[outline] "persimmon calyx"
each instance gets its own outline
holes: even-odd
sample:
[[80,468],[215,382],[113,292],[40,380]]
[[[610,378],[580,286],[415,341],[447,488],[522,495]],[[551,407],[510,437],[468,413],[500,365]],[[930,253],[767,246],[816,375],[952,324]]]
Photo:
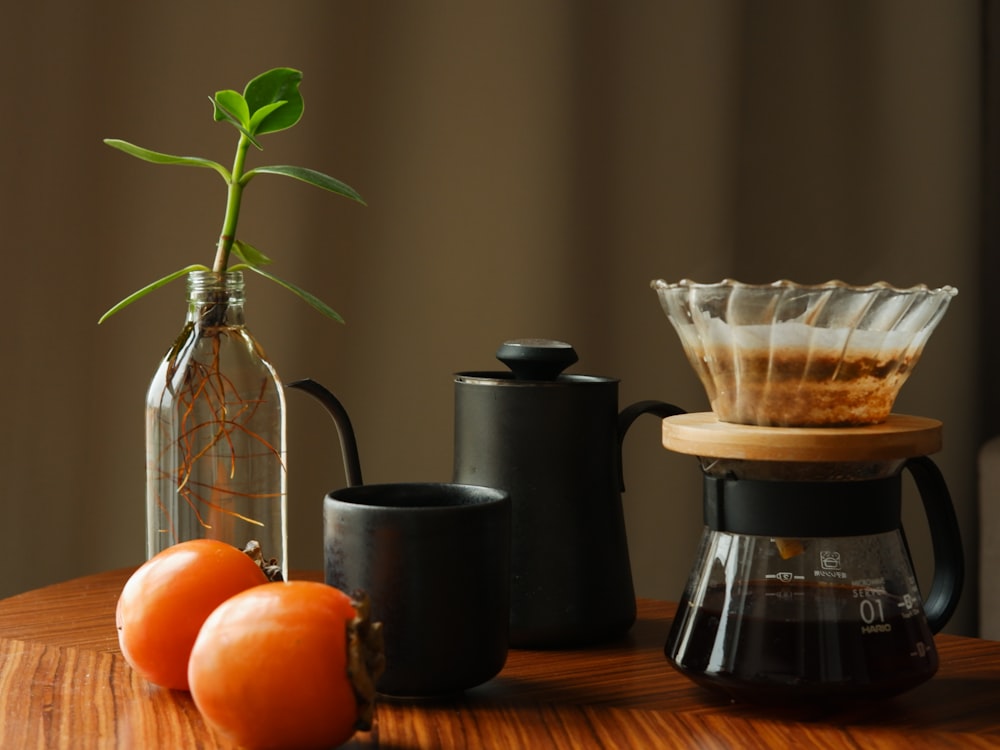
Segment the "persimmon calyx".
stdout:
[[284,581],[281,568],[277,563],[277,558],[266,559],[264,555],[259,541],[255,540],[249,540],[242,551],[247,555],[257,564],[270,582]]
[[360,589],[354,592],[350,601],[357,615],[347,624],[347,669],[357,703],[357,717],[355,728],[361,731],[369,731],[373,723],[377,680],[385,669],[384,643],[382,622],[371,622],[369,596]]

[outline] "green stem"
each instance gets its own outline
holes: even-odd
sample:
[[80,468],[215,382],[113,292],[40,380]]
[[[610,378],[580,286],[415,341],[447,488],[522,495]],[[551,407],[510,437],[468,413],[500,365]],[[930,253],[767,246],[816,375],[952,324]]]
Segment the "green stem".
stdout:
[[217,273],[224,273],[227,268],[238,221],[243,187],[242,180],[246,157],[250,142],[246,136],[241,133],[228,185],[227,205],[223,225],[218,244],[213,270]]

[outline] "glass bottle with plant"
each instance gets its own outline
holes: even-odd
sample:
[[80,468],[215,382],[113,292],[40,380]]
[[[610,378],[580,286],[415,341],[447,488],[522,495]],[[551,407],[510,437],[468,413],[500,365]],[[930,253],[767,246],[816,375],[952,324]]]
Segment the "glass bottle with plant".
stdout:
[[218,538],[243,548],[255,549],[270,577],[279,579],[288,570],[286,513],[287,487],[284,393],[278,374],[244,324],[244,269],[287,288],[327,317],[342,323],[340,315],[316,296],[266,270],[270,258],[236,235],[244,188],[262,173],[291,177],[364,204],[360,195],[347,184],[313,169],[284,165],[246,167],[250,146],[260,150],[259,136],[293,127],[302,117],[301,71],[277,67],[252,79],[241,93],[225,89],[211,96],[215,121],[228,122],[240,132],[232,168],[206,158],[164,154],[115,139],[105,139],[106,144],[147,162],[213,169],[228,186],[224,217],[212,266],[189,265],[143,287],[105,312],[99,323],[154,290],[180,278],[187,277],[188,307],[183,329],[160,363],[148,389],[146,403],[147,551],[148,557],[179,541],[201,537]]

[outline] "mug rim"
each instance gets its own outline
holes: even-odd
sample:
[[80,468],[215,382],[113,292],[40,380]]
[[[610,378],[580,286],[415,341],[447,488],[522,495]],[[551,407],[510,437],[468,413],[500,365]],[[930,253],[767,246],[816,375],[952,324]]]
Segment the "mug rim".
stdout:
[[[509,504],[510,496],[508,491],[494,487],[466,483],[421,481],[406,481],[356,485],[340,488],[327,493],[323,501],[347,507],[376,510],[388,512],[466,512]],[[377,496],[380,492],[399,491],[405,488],[417,488],[432,495],[434,490],[444,493],[450,498],[461,497],[465,499],[461,502],[453,503],[419,504],[407,505],[364,502],[369,495]],[[342,493],[361,496],[356,500],[351,497],[341,497]]]

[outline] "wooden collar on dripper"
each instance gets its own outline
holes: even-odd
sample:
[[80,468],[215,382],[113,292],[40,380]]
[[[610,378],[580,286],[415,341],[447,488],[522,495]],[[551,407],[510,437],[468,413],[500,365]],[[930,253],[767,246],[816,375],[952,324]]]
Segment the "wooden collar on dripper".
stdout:
[[935,419],[891,413],[883,423],[853,427],[780,427],[747,425],[723,422],[712,412],[698,412],[669,417],[663,420],[662,435],[664,447],[674,452],[706,458],[724,458],[760,461],[824,462],[831,461],[873,461],[913,458],[938,452],[942,445],[942,423]]

